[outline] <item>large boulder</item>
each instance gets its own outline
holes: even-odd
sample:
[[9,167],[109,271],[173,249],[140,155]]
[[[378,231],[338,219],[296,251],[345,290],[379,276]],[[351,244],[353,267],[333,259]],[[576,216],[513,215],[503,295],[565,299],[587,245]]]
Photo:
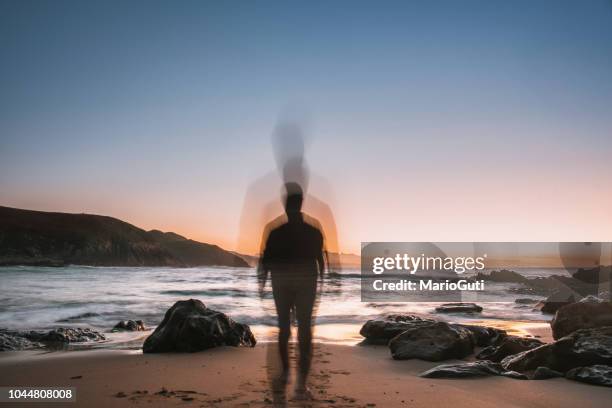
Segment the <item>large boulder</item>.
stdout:
[[143,353],[176,352],[195,352],[219,346],[242,346],[255,347],[256,340],[248,325],[236,322],[223,313],[208,308],[199,300],[191,299],[189,300],[176,302],[166,313],[163,320],[155,330],[145,341],[143,347]]
[[415,358],[430,361],[440,361],[453,358],[462,358],[472,353],[475,341],[471,332],[467,329],[458,325],[454,325],[443,322],[437,322],[432,324],[407,330],[395,337],[389,342],[389,347],[393,358],[398,360],[411,359]]
[[533,338],[528,338],[516,336],[507,336],[500,341],[497,345],[493,345],[485,348],[477,355],[477,359],[488,360],[498,362],[502,361],[505,357],[523,352],[543,345],[544,343],[537,339]]
[[430,369],[420,374],[421,377],[430,378],[455,378],[478,377],[496,375],[509,377],[517,379],[527,379],[527,376],[514,371],[505,370],[499,363],[483,360],[475,362],[455,364],[450,364],[440,365]]
[[480,313],[483,309],[482,307],[474,303],[467,303],[457,302],[455,303],[449,303],[443,304],[435,308],[436,313]]
[[552,333],[554,339],[559,339],[579,329],[593,328],[607,326],[612,326],[612,304],[608,302],[597,302],[594,297],[588,297],[579,302],[567,305],[558,309],[551,323]]
[[612,387],[612,367],[605,365],[592,365],[594,366],[581,367],[577,367],[570,370],[566,373],[566,378],[591,384],[607,386]]
[[522,275],[514,271],[504,269],[499,271],[493,271],[489,274],[481,272],[478,273],[475,278],[477,280],[485,280],[495,282],[522,283],[526,283],[527,279]]
[[366,339],[366,343],[371,344],[376,344],[387,345],[392,338],[407,330],[418,327],[428,326],[434,324],[434,320],[422,318],[415,315],[391,314],[381,319],[368,320],[361,328],[360,333]]
[[114,326],[112,330],[113,332],[122,331],[145,331],[146,329],[143,320],[128,320],[126,321],[120,321]]

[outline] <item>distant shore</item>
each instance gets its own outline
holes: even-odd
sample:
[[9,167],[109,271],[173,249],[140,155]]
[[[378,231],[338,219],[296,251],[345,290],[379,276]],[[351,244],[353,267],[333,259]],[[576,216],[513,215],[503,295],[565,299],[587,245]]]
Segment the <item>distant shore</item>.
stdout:
[[[42,385],[77,387],[77,401],[63,406],[94,407],[121,406],[131,407],[142,404],[153,407],[180,406],[273,406],[266,365],[266,355],[269,345],[264,342],[253,349],[224,347],[191,354],[144,355],[138,352],[103,350],[46,353],[36,352],[9,352],[0,354],[0,381],[1,385],[24,386]],[[426,407],[447,406],[451,400],[454,408],[507,407],[547,408],[552,407],[603,407],[608,405],[612,394],[609,388],[592,386],[560,379],[541,381],[522,381],[499,377],[445,380],[419,378],[418,374],[438,364],[419,360],[393,361],[386,346],[351,347],[318,343],[315,347],[315,358],[311,379],[311,386],[315,399],[309,407]],[[304,406],[290,401],[288,406]]]

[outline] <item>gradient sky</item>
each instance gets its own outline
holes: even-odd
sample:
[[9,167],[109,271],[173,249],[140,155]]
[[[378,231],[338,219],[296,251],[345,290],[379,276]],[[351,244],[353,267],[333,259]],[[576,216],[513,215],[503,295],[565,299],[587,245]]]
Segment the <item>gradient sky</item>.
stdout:
[[252,181],[275,168],[270,136],[279,116],[288,106],[297,107],[311,120],[307,156],[311,171],[326,179],[333,192],[324,198],[334,211],[342,249],[358,253],[360,241],[612,241],[612,1],[535,1],[229,2],[123,2],[1,1],[0,11],[0,205],[42,210],[95,213],[115,216],[147,229],[169,230],[234,249],[246,189]]

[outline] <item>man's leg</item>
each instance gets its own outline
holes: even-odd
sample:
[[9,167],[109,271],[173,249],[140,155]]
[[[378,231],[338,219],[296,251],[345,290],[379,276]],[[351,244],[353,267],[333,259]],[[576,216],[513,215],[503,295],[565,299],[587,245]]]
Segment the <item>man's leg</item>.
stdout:
[[290,323],[290,314],[293,303],[293,295],[282,285],[277,283],[276,286],[273,282],[273,293],[277,314],[278,326],[279,330],[278,335],[278,347],[283,370],[283,374],[287,375],[289,370],[288,342],[291,336]]
[[306,390],[306,386],[308,375],[310,370],[312,354],[312,318],[313,310],[316,294],[316,279],[314,283],[308,282],[303,282],[305,283],[296,297],[296,315],[298,322],[298,337],[300,354],[299,359],[299,373],[297,385],[298,392],[302,392]]

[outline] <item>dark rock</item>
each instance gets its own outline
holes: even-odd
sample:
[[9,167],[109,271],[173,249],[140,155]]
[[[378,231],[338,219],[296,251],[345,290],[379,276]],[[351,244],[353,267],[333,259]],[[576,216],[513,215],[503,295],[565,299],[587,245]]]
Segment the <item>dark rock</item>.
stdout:
[[562,307],[570,304],[575,303],[577,298],[580,300],[581,296],[577,296],[573,291],[566,289],[560,289],[554,291],[547,299],[538,303],[535,308],[539,310],[543,313],[549,314],[553,314]]
[[581,268],[576,271],[572,276],[574,278],[583,282],[596,284],[610,281],[612,274],[612,266],[602,266],[597,268],[587,269]]
[[566,378],[586,383],[605,386],[612,387],[612,367],[605,365],[592,365],[594,366],[581,367],[577,367],[570,370],[566,373]]
[[514,336],[508,336],[500,341],[498,345],[490,346],[482,350],[477,356],[478,359],[489,360],[495,362],[499,362],[509,355],[512,355],[538,347],[544,344],[544,343],[537,339]]
[[455,364],[450,364],[440,365],[426,371],[419,376],[429,378],[455,378],[478,377],[494,375],[505,376],[517,379],[527,379],[527,376],[513,371],[507,371],[498,363],[484,360],[475,362]]
[[449,303],[443,304],[439,306],[434,310],[439,313],[477,313],[482,311],[483,309],[482,307],[473,303],[464,303],[459,302],[455,303]]
[[248,325],[236,322],[223,313],[209,309],[199,300],[191,299],[189,300],[176,302],[166,313],[163,320],[155,330],[145,341],[143,347],[143,353],[174,352],[195,352],[219,346],[244,346],[255,347],[256,340]]
[[504,358],[501,363],[505,369],[522,372],[533,370],[540,366],[544,366],[564,373],[573,368],[595,365],[612,365],[612,326],[578,330],[550,344],[546,344],[536,348]]
[[501,364],[506,370],[517,371],[521,372],[533,370],[540,366],[545,366],[549,367],[554,359],[552,347],[552,344],[547,344],[516,354],[508,356],[501,360]]
[[547,366],[564,372],[572,368],[583,366],[600,365],[612,365],[612,326],[577,330],[553,343],[553,353],[556,358],[555,365],[547,365]]
[[121,321],[116,324],[112,330],[113,332],[118,331],[143,331],[147,330],[142,320],[129,320],[125,321]]
[[547,367],[541,366],[535,370],[535,371],[532,378],[534,380],[543,380],[553,378],[561,377],[565,376],[561,372],[553,370]]
[[569,304],[558,309],[551,323],[551,326],[554,339],[559,339],[577,330],[582,329],[608,326],[612,326],[612,304],[608,302],[599,302],[598,298],[590,296],[577,303]]
[[436,322],[430,319],[426,319],[413,315],[407,315],[393,314],[388,315],[381,319],[370,320],[366,322],[360,330],[360,334],[365,337],[368,344],[378,344],[387,345],[389,341],[394,337],[409,329],[431,325]]
[[527,278],[516,272],[509,270],[505,270],[493,271],[489,274],[481,272],[478,273],[475,278],[477,280],[484,280],[496,282],[522,283],[527,283]]
[[516,304],[535,304],[539,302],[539,300],[530,298],[519,298],[515,299],[515,301]]
[[41,347],[42,345],[38,343],[33,342],[25,338],[15,334],[8,332],[0,332],[0,351],[14,351],[31,349]]
[[471,332],[474,337],[475,342],[476,346],[481,347],[489,346],[497,343],[507,336],[506,331],[486,326],[469,325],[461,324],[455,324],[456,326],[460,326],[467,329]]
[[437,322],[432,324],[407,330],[395,337],[389,343],[389,347],[393,358],[399,360],[415,358],[430,361],[440,361],[453,358],[462,358],[472,353],[475,341],[471,332],[467,329],[463,327],[442,322]]
[[[400,334],[407,330],[422,327],[431,326],[437,321],[414,315],[404,314],[390,314],[380,319],[370,320],[365,323],[360,330],[360,334],[366,338],[364,344],[376,344],[387,345],[390,340]],[[503,330],[485,326],[458,324],[453,324],[453,326],[459,326],[468,330],[472,333],[477,346],[481,347],[490,345],[495,343],[506,336],[506,332]]]

